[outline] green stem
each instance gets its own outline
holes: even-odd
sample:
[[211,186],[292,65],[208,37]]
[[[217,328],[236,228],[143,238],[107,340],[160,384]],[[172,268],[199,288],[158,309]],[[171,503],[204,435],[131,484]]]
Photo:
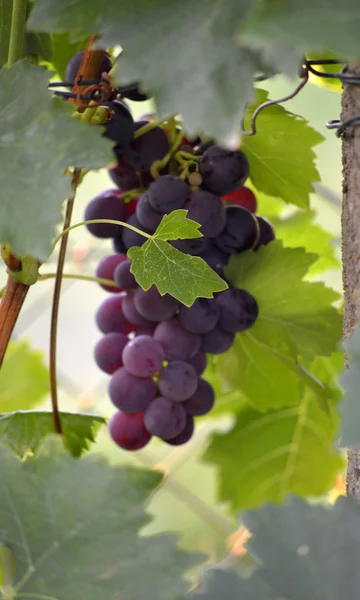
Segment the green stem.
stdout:
[[[96,282],[96,283],[113,287],[118,288],[117,284],[113,280],[91,276],[77,274],[63,273],[62,277],[65,279],[72,279],[82,281]],[[56,273],[46,273],[44,274],[39,274],[38,281],[43,281],[54,278],[56,277]]]
[[12,18],[11,25],[8,58],[8,65],[9,67],[22,58],[26,16],[27,0],[13,0]]
[[137,130],[134,134],[133,139],[136,139],[155,128],[162,125],[162,121],[152,121],[143,126]]
[[167,122],[168,137],[170,146],[172,146],[175,144],[177,135],[177,123],[175,117],[171,117]]

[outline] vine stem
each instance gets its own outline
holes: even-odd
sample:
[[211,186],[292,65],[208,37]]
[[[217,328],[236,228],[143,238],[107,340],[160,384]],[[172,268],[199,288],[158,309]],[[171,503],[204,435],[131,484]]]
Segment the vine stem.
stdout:
[[[113,280],[91,276],[76,274],[67,273],[63,273],[62,276],[63,279],[69,279],[82,281],[93,282],[103,285],[112,286],[110,287],[118,288],[117,284]],[[38,281],[43,281],[51,279],[56,277],[56,273],[46,273],[44,274],[39,274]]]
[[22,58],[23,45],[25,28],[27,0],[13,0],[12,16],[11,25],[9,46],[8,55],[8,66],[12,66],[14,63]]
[[29,289],[27,285],[17,282],[9,276],[3,296],[0,303],[0,323],[1,327],[0,336],[0,369],[3,362],[4,356],[19,314]]

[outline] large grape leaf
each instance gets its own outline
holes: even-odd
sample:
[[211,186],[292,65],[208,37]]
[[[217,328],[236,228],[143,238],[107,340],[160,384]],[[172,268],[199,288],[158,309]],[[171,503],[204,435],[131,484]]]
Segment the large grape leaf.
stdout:
[[42,353],[31,348],[28,342],[24,341],[9,342],[4,362],[0,370],[0,413],[22,409],[29,409],[40,403],[48,392],[49,388],[49,381],[48,370],[44,363],[43,357]]
[[52,55],[52,47],[51,38],[49,34],[40,33],[34,32],[27,32],[25,37],[23,54],[26,56],[34,55],[41,59],[45,61],[51,61]]
[[67,600],[74,597],[78,600],[112,600],[116,599],[137,600],[145,597],[149,600],[166,600],[185,596],[187,585],[182,576],[186,570],[200,560],[201,556],[178,551],[173,535],[139,536],[139,531],[151,520],[145,512],[145,504],[160,481],[158,473],[128,467],[110,467],[104,459],[94,455],[80,460],[58,453],[48,445],[41,454],[24,462],[19,461],[7,450],[0,447],[0,475],[2,490],[0,497],[0,527],[2,544],[12,552],[15,563],[15,577],[7,597]]
[[[255,508],[268,501],[282,503],[288,494],[293,493],[305,498],[322,495],[328,490],[343,465],[343,461],[335,446],[335,440],[339,426],[337,402],[330,402],[328,413],[320,408],[313,391],[302,383],[296,391],[293,405],[262,413],[248,406],[241,408],[237,415],[234,426],[229,432],[222,434],[215,434],[204,456],[205,461],[217,466],[219,481],[219,499],[223,502],[228,502],[233,511]],[[312,375],[320,378],[330,386],[334,386],[334,376],[339,370],[342,364],[341,355],[335,355],[331,358],[316,359],[311,368]],[[339,390],[334,390],[334,395],[339,397]]]
[[10,69],[4,68],[0,73],[0,101],[1,105],[0,124],[0,242],[9,242],[15,253],[31,255],[41,260],[47,258],[50,248],[56,225],[61,219],[61,204],[71,193],[71,182],[69,177],[64,176],[64,169],[74,165],[80,168],[99,168],[112,161],[111,142],[101,136],[101,128],[86,125],[79,120],[71,118],[73,108],[61,100],[51,98],[51,94],[47,89],[49,75],[44,67],[29,66],[24,62],[18,62]]
[[191,595],[192,600],[216,600],[221,597],[232,600],[332,600],[343,598],[347,600],[357,600],[359,596],[360,576],[358,565],[360,558],[360,509],[353,499],[341,497],[332,508],[310,505],[292,496],[283,508],[269,505],[258,511],[246,514],[245,522],[252,532],[252,536],[247,544],[249,551],[255,554],[262,565],[249,577],[244,580],[232,571],[207,570],[199,589]]
[[0,4],[0,68],[6,63],[8,59],[8,55],[11,25],[12,11],[13,0],[3,0]]
[[341,382],[345,390],[345,399],[343,407],[343,413],[341,437],[340,443],[342,447],[359,448],[360,442],[360,404],[359,400],[360,384],[360,328],[357,328],[350,338],[344,344],[345,351],[349,362],[348,367],[342,377]]
[[227,289],[227,284],[201,258],[184,254],[169,244],[168,241],[180,239],[188,239],[202,237],[202,235],[198,230],[200,225],[194,221],[186,218],[187,210],[177,210],[168,215],[165,215],[154,234],[140,247],[133,247],[128,251],[128,255],[132,262],[131,271],[142,288],[146,290],[155,284],[161,295],[168,293],[187,306],[191,306],[197,297],[212,298],[214,293]]
[[97,32],[100,36],[99,44],[105,47],[122,46],[124,53],[120,60],[116,76],[119,83],[127,83],[139,79],[155,95],[157,110],[161,117],[179,112],[183,116],[186,130],[192,133],[202,130],[211,136],[224,140],[239,130],[240,122],[246,104],[252,94],[254,73],[262,67],[260,56],[249,47],[237,43],[236,36],[238,27],[246,17],[255,4],[253,0],[238,0],[214,2],[214,0],[184,0],[180,3],[176,0],[139,0],[134,4],[134,0],[109,0],[105,3],[101,0],[79,0],[75,3],[71,0],[38,0],[29,26],[38,30],[58,33],[72,31],[79,35]]
[[84,49],[87,41],[87,38],[80,39],[79,41],[73,42],[68,33],[62,33],[60,34],[52,34],[51,38],[52,44],[52,64],[63,82],[65,79],[65,70],[68,62],[72,57],[75,54],[79,51]]
[[[313,148],[325,138],[308,125],[306,120],[288,111],[281,106],[275,105],[264,109],[258,116],[256,123],[257,133],[253,136],[243,136],[242,147],[250,162],[250,177],[257,188],[269,195],[280,197],[286,202],[304,208],[309,208],[309,194],[314,191],[312,184],[320,180],[319,174],[315,165],[316,154]],[[246,114],[245,126],[249,126],[249,119],[257,107],[268,99],[268,92],[258,89],[256,101],[248,106]]]
[[[22,459],[28,451],[35,453],[48,435],[54,434],[54,422],[52,412],[28,411],[18,411],[13,413],[0,414],[0,444],[9,448]],[[91,444],[95,442],[95,437],[98,430],[105,421],[103,417],[96,415],[76,413],[68,413],[62,412],[60,416],[65,446],[73,456],[78,457],[90,448]]]

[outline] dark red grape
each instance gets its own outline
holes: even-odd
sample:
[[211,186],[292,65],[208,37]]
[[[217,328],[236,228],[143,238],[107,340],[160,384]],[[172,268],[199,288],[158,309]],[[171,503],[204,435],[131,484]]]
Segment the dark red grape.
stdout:
[[160,370],[158,378],[158,388],[162,396],[167,398],[175,402],[183,402],[192,396],[197,388],[198,378],[195,369],[189,364],[183,361],[176,360],[171,362]]
[[150,321],[146,319],[140,314],[135,305],[134,298],[134,290],[128,290],[125,296],[124,295],[122,306],[124,315],[129,322],[135,325],[144,326],[148,326],[153,324]]
[[198,190],[193,192],[189,195],[189,199],[184,208],[189,211],[186,217],[201,224],[199,231],[206,237],[214,238],[219,235],[224,228],[226,223],[226,212],[223,204],[217,196],[205,190]]
[[201,348],[203,352],[213,354],[220,354],[227,351],[231,347],[233,343],[235,338],[235,334],[222,330],[218,325],[213,330],[206,334],[202,335]]
[[164,441],[168,444],[173,446],[177,446],[182,445],[188,442],[191,438],[194,432],[195,425],[194,420],[190,415],[187,415],[185,427],[178,435],[173,438]]
[[139,287],[135,291],[134,299],[135,305],[137,309],[142,316],[150,321],[158,322],[167,320],[173,317],[179,306],[179,302],[174,298],[168,294],[161,296],[155,285],[153,285],[146,291]]
[[[101,260],[97,267],[96,272],[96,277],[114,280],[114,274],[116,267],[122,264],[127,258],[125,254],[114,254],[105,257]],[[118,293],[122,291],[122,287],[114,287],[107,285],[99,284],[105,290],[112,293]]]
[[165,358],[163,347],[160,343],[150,336],[143,335],[136,337],[125,346],[122,357],[124,366],[128,371],[130,373],[138,377],[151,377],[157,373],[161,368]]
[[225,228],[215,240],[216,245],[226,254],[236,254],[255,247],[259,236],[259,227],[255,216],[247,210],[238,206],[230,205],[226,207],[226,224]]
[[216,326],[219,316],[219,309],[214,299],[197,298],[190,308],[182,305],[179,312],[179,320],[182,326],[188,331],[192,333],[203,334],[209,332]]
[[249,163],[245,154],[240,150],[230,150],[217,145],[213,145],[205,151],[200,160],[199,169],[203,179],[202,187],[217,195],[222,196],[231,192],[242,186],[248,177],[249,173]]
[[256,213],[257,207],[257,201],[255,195],[252,190],[245,186],[244,186],[226,195],[221,197],[221,200],[230,204],[240,206],[248,210],[253,213]]
[[144,425],[144,415],[142,412],[135,414],[125,414],[120,412],[116,412],[109,421],[109,432],[112,439],[118,446],[125,450],[134,451],[143,448],[150,441],[151,436]]
[[255,251],[259,249],[261,246],[266,245],[275,240],[275,233],[274,229],[271,224],[268,220],[262,217],[255,215],[259,226],[259,238],[254,248]]
[[108,298],[101,304],[96,313],[96,322],[99,329],[104,333],[122,333],[126,335],[135,329],[134,325],[127,320],[123,312],[123,296],[116,295]]
[[168,214],[175,210],[184,208],[188,198],[188,188],[185,182],[175,175],[166,174],[159,177],[152,183],[148,191],[148,195],[149,201],[153,209],[163,214]]
[[196,355],[187,361],[187,362],[193,366],[198,376],[203,375],[201,374],[205,371],[207,364],[207,358],[205,353],[201,351],[200,351],[195,354]]
[[216,297],[216,302],[220,309],[219,320],[219,326],[224,330],[232,333],[244,331],[253,326],[258,316],[259,310],[258,305],[254,297],[244,289],[229,288]]
[[113,276],[115,283],[122,289],[128,290],[129,289],[133,289],[137,287],[137,283],[134,276],[130,271],[131,263],[132,262],[125,257],[125,260],[118,264],[115,269]]
[[213,407],[215,400],[215,394],[212,386],[205,380],[200,378],[198,381],[198,385],[196,390],[192,396],[187,400],[185,401],[183,405],[188,415],[195,416],[201,416],[206,414],[210,412]]
[[137,203],[139,198],[139,196],[135,196],[130,202],[124,202],[125,209],[126,215],[126,219],[127,219],[135,212]]
[[146,409],[144,417],[144,423],[147,430],[151,434],[166,440],[173,438],[181,433],[186,424],[186,413],[181,403],[175,403],[163,397],[157,397],[151,402],[150,406]]
[[150,404],[156,394],[156,386],[154,382],[151,378],[140,378],[129,373],[123,366],[114,372],[110,380],[108,389],[110,398],[113,404],[124,413],[129,414],[137,413],[146,409]]
[[164,348],[166,360],[182,360],[186,361],[192,358],[197,353],[200,348],[201,339],[199,335],[191,333],[185,330],[178,321],[177,319],[170,319],[160,323],[156,328],[154,334],[154,339],[160,342]]
[[[84,50],[81,50],[74,55],[67,64],[65,72],[65,82],[73,83],[76,77],[82,61]],[[104,71],[107,73],[111,70],[112,66],[112,62],[108,53],[104,53],[97,75],[99,79]]]
[[123,365],[122,360],[122,353],[124,348],[128,341],[128,337],[122,333],[108,333],[96,343],[94,350],[94,355],[96,363],[100,369],[109,374],[113,373]]
[[[86,208],[84,216],[84,220],[108,219],[112,220],[121,221],[125,221],[125,210],[124,203],[119,190],[110,189],[101,193],[90,201]],[[123,227],[120,225],[104,223],[88,224],[87,227],[91,234],[100,238],[113,238],[122,233]]]

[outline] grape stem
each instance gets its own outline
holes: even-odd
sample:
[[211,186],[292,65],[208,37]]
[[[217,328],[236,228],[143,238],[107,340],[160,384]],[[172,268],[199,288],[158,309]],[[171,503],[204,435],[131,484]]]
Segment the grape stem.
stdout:
[[0,369],[3,362],[4,356],[19,314],[29,289],[29,286],[16,281],[9,275],[7,282],[0,304]]
[[16,62],[22,58],[26,16],[27,0],[13,0],[12,15],[9,46],[7,66],[11,67]]
[[[82,281],[96,282],[96,283],[113,287],[118,288],[117,284],[112,280],[104,278],[100,278],[92,276],[68,273],[63,273],[62,276],[63,279],[70,279]],[[56,277],[56,273],[46,273],[38,275],[38,281],[45,281]]]
[[133,138],[134,140],[137,139],[148,132],[157,127],[162,126],[163,123],[160,121],[153,121],[146,124],[141,127],[136,131],[135,132]]

